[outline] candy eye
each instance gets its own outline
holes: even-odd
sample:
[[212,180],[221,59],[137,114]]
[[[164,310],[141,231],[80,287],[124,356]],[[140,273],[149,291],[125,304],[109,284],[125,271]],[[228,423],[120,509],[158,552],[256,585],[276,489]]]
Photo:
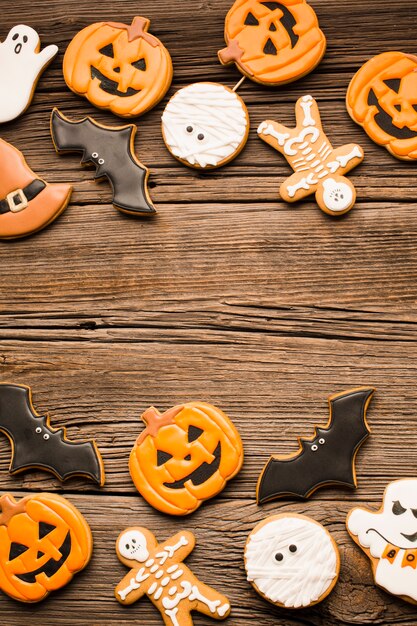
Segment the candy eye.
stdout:
[[392,511],[394,515],[401,515],[405,513],[407,509],[403,507],[402,506],[399,501],[395,501],[393,504]]
[[191,126],[187,126],[186,130],[188,134],[189,133],[192,133],[193,131],[193,127]]
[[197,135],[198,140],[202,141],[204,138],[204,134],[200,133],[199,135],[198,133],[198,137]]
[[324,438],[320,438],[319,440],[319,444],[322,445],[326,444],[325,443],[325,439]]
[[45,433],[43,436],[44,440],[49,440],[50,436],[49,434]]
[[42,428],[41,427],[37,427],[35,430],[36,433],[39,434],[42,432]]
[[98,154],[97,152],[93,152],[92,154],[92,158],[98,158]]
[[105,163],[104,159],[100,158],[98,161],[99,164],[102,165]]
[[311,450],[315,452],[316,451],[318,450],[318,446],[315,444],[311,446]]
[[297,550],[297,546],[293,544],[289,546],[289,550],[291,553],[295,553]]
[[282,553],[276,553],[275,556],[275,560],[279,562],[281,562],[283,559],[284,558]]

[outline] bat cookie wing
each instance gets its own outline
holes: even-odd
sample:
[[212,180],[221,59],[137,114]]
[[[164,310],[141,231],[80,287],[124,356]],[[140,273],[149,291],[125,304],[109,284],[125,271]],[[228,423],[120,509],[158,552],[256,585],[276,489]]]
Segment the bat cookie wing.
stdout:
[[366,420],[366,412],[375,390],[371,388],[357,388],[329,397],[330,418],[325,428],[316,427],[313,439],[299,439],[300,448],[296,453],[284,456],[272,456],[265,466],[258,480],[257,491],[258,504],[262,504],[274,499],[290,496],[307,498],[317,489],[326,485],[347,486],[353,488],[357,486],[355,467],[355,459],[357,452],[370,433]]
[[49,416],[41,416],[37,414],[32,404],[31,389],[24,385],[0,383],[0,429],[10,440],[12,447],[12,457],[9,470],[12,474],[35,468],[51,472],[62,481],[72,476],[83,476],[92,480],[102,486],[105,481],[105,476],[102,458],[94,441],[87,441],[75,442],[67,439],[65,428],[57,430],[50,427]]

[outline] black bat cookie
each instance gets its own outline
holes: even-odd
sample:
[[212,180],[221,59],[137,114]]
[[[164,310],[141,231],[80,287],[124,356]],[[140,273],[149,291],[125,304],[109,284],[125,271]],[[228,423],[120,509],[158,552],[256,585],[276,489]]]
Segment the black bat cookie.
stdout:
[[329,397],[330,419],[325,428],[315,428],[315,436],[311,439],[299,439],[300,449],[292,455],[271,457],[259,477],[257,488],[257,496],[258,504],[262,504],[271,500],[288,496],[307,498],[316,490],[325,485],[356,487],[357,483],[354,464],[357,451],[370,434],[366,420],[366,412],[374,392],[374,388],[360,388],[347,391]]
[[90,162],[94,164],[96,168],[95,180],[107,177],[113,189],[113,205],[123,212],[134,215],[149,215],[157,212],[150,198],[147,187],[149,171],[136,157],[134,150],[134,143],[137,127],[132,124],[120,127],[109,127],[98,124],[94,119],[88,117],[76,122],[68,120],[56,107],[52,112],[51,119],[51,134],[57,152],[83,152],[82,164]]
[[10,440],[12,447],[12,457],[9,471],[13,474],[32,468],[40,469],[51,472],[62,481],[71,476],[83,476],[91,479],[101,486],[105,483],[104,469],[102,459],[94,441],[76,442],[67,440],[65,428],[56,430],[50,427],[49,416],[41,416],[37,414],[32,404],[31,388],[23,385],[0,383],[0,429]]

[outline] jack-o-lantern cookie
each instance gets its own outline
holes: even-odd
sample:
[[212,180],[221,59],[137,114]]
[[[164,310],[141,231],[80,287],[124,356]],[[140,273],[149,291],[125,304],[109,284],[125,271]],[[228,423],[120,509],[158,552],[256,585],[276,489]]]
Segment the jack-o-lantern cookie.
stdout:
[[236,0],[226,17],[225,26],[225,39],[228,47],[218,53],[219,59],[224,66],[234,62],[240,72],[255,82],[271,86],[275,86],[292,82],[311,72],[320,62],[326,50],[326,37],[319,27],[318,19],[314,11],[305,0],[281,0],[280,2],[255,0]]
[[217,495],[239,471],[243,462],[243,448],[239,434],[229,418],[220,410],[212,405],[200,402],[190,402],[183,405],[176,406],[162,414],[152,406],[141,415],[147,427],[138,438],[131,452],[129,464],[131,476],[139,492],[151,505],[163,512],[174,515],[186,515],[196,510],[204,501]]
[[16,600],[31,603],[41,601],[52,591],[59,589],[69,583],[75,574],[83,569],[89,562],[92,552],[92,537],[90,528],[81,513],[67,500],[59,495],[43,493],[26,496],[17,502],[9,493],[0,497],[0,589]]
[[159,39],[147,32],[151,21],[142,17],[135,17],[131,25],[115,22],[105,22],[95,23],[85,28],[76,35],[67,48],[64,58],[63,69],[65,81],[70,89],[76,93],[87,98],[91,103],[100,108],[109,109],[115,114],[125,118],[142,115],[156,105],[163,97],[171,84],[173,72],[171,56]]
[[231,161],[239,154],[246,144],[249,132],[249,118],[246,106],[241,98],[233,91],[224,85],[206,82],[192,84],[180,90],[169,100],[162,117],[162,130],[164,141],[171,154],[184,164],[197,169],[207,169],[220,167]]
[[389,484],[385,490],[382,507],[377,511],[372,511],[362,508],[354,508],[348,515],[346,523],[348,532],[357,545],[365,552],[371,562],[375,583],[389,593],[398,596],[411,603],[417,604],[417,479],[402,479]]
[[227,598],[199,580],[183,562],[195,546],[195,537],[191,532],[182,531],[160,544],[148,529],[140,527],[133,527],[127,529],[120,534],[116,544],[116,550],[119,560],[131,570],[115,588],[115,597],[121,604],[130,605],[146,594],[160,612],[166,626],[193,626],[192,612],[196,611],[218,620],[224,619],[229,615],[231,608]]
[[50,45],[40,51],[41,44],[38,33],[31,27],[21,24],[12,28],[4,41],[0,45],[0,123],[8,122],[16,118],[24,112],[30,104],[38,81],[42,73],[57,54],[59,48],[55,45]]
[[261,123],[258,129],[258,134],[261,139],[283,154],[295,173],[281,184],[280,193],[282,199],[288,202],[296,202],[314,193],[318,204],[322,211],[332,216],[340,216],[352,210],[356,200],[356,191],[354,186],[345,175],[364,160],[364,152],[358,144],[350,144],[334,149],[323,130],[317,102],[308,94],[297,101],[295,111],[297,124],[295,128],[288,128],[274,121],[268,120]]
[[0,138],[0,239],[11,239],[23,237],[34,233],[46,227],[62,213],[68,204],[72,191],[71,185],[61,183],[57,184],[50,184],[39,178],[28,166],[22,153],[13,146]]
[[371,139],[376,143],[384,146],[394,156],[400,159],[411,160],[417,159],[417,57],[399,52],[386,52],[371,59],[359,70],[350,83],[347,95],[347,110],[354,121],[362,126]]
[[262,597],[275,605],[292,609],[299,609],[317,604],[329,595],[338,580],[340,567],[340,556],[335,542],[327,530],[316,521],[303,515],[293,514],[282,514],[269,517],[257,525],[247,539],[244,556],[247,579]]

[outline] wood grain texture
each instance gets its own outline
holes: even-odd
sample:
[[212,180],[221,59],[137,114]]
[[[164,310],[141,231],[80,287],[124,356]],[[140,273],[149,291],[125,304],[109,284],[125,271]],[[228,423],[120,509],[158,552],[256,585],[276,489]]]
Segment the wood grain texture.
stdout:
[[[58,43],[61,51],[40,81],[32,106],[22,118],[2,127],[0,135],[23,151],[31,167],[50,182],[68,181],[76,188],[69,208],[51,227],[29,239],[0,245],[0,380],[29,384],[33,389],[36,410],[50,413],[53,426],[67,425],[70,439],[95,438],[103,455],[107,479],[104,489],[74,478],[62,485],[47,474],[34,471],[14,477],[9,476],[10,446],[6,437],[0,437],[0,489],[20,497],[30,491],[60,491],[79,507],[93,528],[95,547],[92,563],[69,586],[33,608],[0,596],[0,623],[9,626],[97,626],[137,624],[156,626],[162,621],[148,600],[126,608],[114,600],[113,589],[126,572],[115,556],[114,543],[119,531],[132,524],[148,525],[161,541],[182,528],[195,532],[198,544],[188,562],[200,577],[230,597],[234,612],[225,624],[340,626],[377,624],[410,626],[417,623],[416,608],[375,588],[367,559],[348,537],[344,525],[347,512],[359,502],[378,508],[386,484],[397,478],[414,476],[417,468],[416,416],[417,412],[417,165],[397,161],[371,142],[347,115],[343,101],[350,78],[365,60],[387,49],[415,53],[416,1],[311,0],[330,44],[325,58],[313,75],[281,89],[268,89],[246,81],[239,91],[248,106],[252,126],[247,147],[235,161],[221,170],[199,173],[178,164],[165,149],[159,127],[164,103],[178,88],[198,80],[211,80],[233,86],[241,76],[235,69],[220,66],[215,52],[224,46],[223,22],[232,0],[135,2],[128,0],[102,0],[99,4],[80,0],[17,0],[2,13],[1,39],[17,23],[27,23],[39,31],[43,44]],[[109,186],[93,181],[92,170],[79,167],[80,155],[57,156],[49,136],[49,114],[54,105],[76,120],[88,114],[107,124],[119,123],[111,114],[98,110],[66,89],[61,70],[63,53],[72,36],[88,23],[108,19],[129,22],[138,11],[151,19],[151,29],[173,53],[175,80],[163,103],[138,121],[137,155],[151,169],[150,188],[159,214],[153,219],[133,220],[111,207]],[[130,450],[142,427],[138,416],[152,403],[162,410],[184,400],[210,401],[226,411],[240,430],[245,448],[245,467],[220,496],[186,519],[172,519],[151,509],[136,492],[126,467]],[[340,546],[342,562],[340,582],[326,601],[310,610],[290,613],[273,607],[258,597],[244,578],[243,547],[249,531],[268,514],[280,511],[306,513],[326,525]],[[363,384],[378,388],[367,417],[373,434],[357,456],[358,490],[321,489],[307,502],[285,501],[257,507],[254,496],[258,475],[269,455],[297,450],[297,436],[311,436],[314,426],[327,423],[327,395]],[[277,188],[290,171],[284,159],[257,138],[256,127],[267,117],[293,125],[295,99],[310,92],[319,102],[324,128],[335,147],[354,140],[365,148],[365,162],[350,175],[358,190],[357,207],[339,222],[322,214],[312,200],[291,207],[280,201]],[[195,626],[217,623],[196,614]]]

